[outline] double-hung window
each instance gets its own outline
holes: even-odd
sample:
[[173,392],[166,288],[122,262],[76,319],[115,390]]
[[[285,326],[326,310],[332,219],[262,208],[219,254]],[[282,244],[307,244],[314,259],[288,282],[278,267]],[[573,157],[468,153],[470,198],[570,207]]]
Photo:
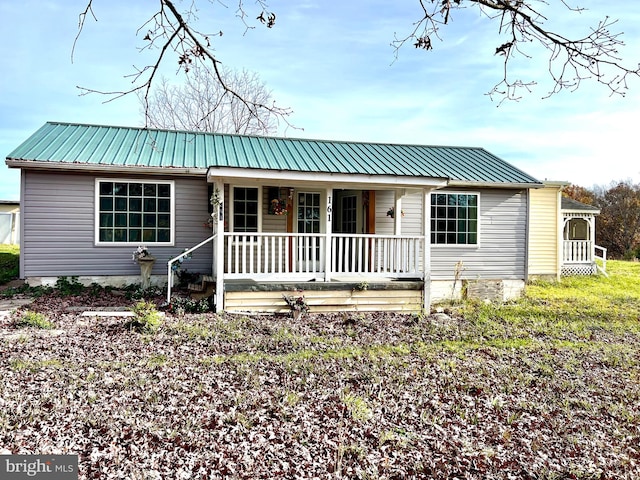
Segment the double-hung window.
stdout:
[[462,245],[476,245],[478,241],[478,194],[462,193],[432,193],[431,198],[431,244]]
[[232,199],[232,228],[234,232],[260,232],[260,211],[261,206],[260,197],[260,189],[256,187],[236,187],[232,189],[233,194]]
[[98,179],[96,183],[96,207],[97,215],[96,236],[98,244],[132,243],[157,244],[171,245],[173,241],[174,209],[174,183],[170,181],[139,181]]

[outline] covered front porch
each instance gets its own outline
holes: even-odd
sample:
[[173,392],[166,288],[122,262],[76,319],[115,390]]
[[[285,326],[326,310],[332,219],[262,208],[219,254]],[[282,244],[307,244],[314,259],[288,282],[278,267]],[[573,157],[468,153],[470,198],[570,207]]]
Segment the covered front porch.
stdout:
[[303,294],[305,303],[315,311],[355,310],[422,311],[424,295],[424,238],[419,236],[356,234],[282,234],[264,233],[253,235],[242,235],[225,232],[223,238],[225,263],[223,267],[225,310],[245,311],[260,308],[264,311],[283,312],[287,307],[283,296]]
[[[390,311],[415,312],[423,310],[429,297],[425,282],[427,274],[422,267],[425,263],[425,242],[422,236],[346,234],[301,234],[269,233],[241,234],[230,232],[221,232],[171,260],[167,266],[170,273],[173,263],[208,243],[213,243],[213,275],[203,279],[203,291],[208,283],[215,298],[216,309],[234,312],[259,311],[282,314],[290,309],[284,297],[303,297],[306,305],[314,312],[341,311]],[[171,302],[171,285],[169,285],[167,301]]]
[[601,212],[597,208],[563,197],[562,202],[563,227],[562,256],[562,275],[592,275],[601,272],[606,275],[607,249],[595,244],[596,222],[596,216]]
[[[363,310],[420,311],[430,304],[429,287],[430,241],[430,192],[446,184],[442,179],[391,178],[383,179],[356,175],[314,174],[315,179],[289,178],[268,178],[243,170],[226,168],[210,171],[212,215],[212,233],[211,237],[169,261],[168,273],[180,258],[212,243],[212,274],[209,278],[217,311],[286,311],[287,305],[284,296],[302,294],[312,310]],[[289,176],[296,177],[296,172],[285,172]],[[168,290],[168,302],[171,298],[171,284]],[[405,209],[413,215],[405,218]]]

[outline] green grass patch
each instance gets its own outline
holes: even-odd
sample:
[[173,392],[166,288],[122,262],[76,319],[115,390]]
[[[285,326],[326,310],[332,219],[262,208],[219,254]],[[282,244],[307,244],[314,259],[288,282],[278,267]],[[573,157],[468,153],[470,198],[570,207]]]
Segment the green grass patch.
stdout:
[[19,277],[19,256],[20,250],[18,245],[0,244],[0,285],[6,283]]
[[31,327],[41,329],[52,329],[54,325],[43,313],[36,312],[28,310],[23,312],[21,316],[15,323],[16,327],[20,328],[24,328]]
[[[640,313],[640,281],[640,262],[612,261],[606,263],[609,277],[599,276],[581,276],[563,277],[561,282],[556,284],[545,283],[528,285],[526,297],[541,303],[546,306],[557,307],[567,311],[574,310],[582,306],[582,312],[590,313],[591,317],[601,316],[611,318],[612,314],[619,315],[623,318],[633,317],[637,318]],[[619,312],[613,307],[625,307]]]
[[185,340],[218,340],[225,341],[240,340],[245,334],[245,329],[248,319],[242,317],[234,318],[228,320],[216,316],[212,318],[203,317],[186,321],[181,321],[166,326],[167,333],[181,337]]
[[539,282],[527,286],[524,297],[517,301],[504,304],[487,304],[479,302],[468,302],[454,308],[467,320],[461,327],[460,335],[474,341],[492,341],[503,338],[515,339],[524,338],[534,338],[542,340],[560,340],[587,341],[604,335],[618,334],[640,336],[640,262],[611,261],[607,263],[609,276],[586,276],[564,277],[559,283]]
[[162,324],[161,314],[156,310],[156,306],[152,302],[140,301],[133,306],[130,310],[134,313],[134,317],[125,325],[127,329],[138,331],[136,332],[151,334],[156,332]]
[[27,370],[31,372],[37,372],[43,369],[51,368],[56,369],[60,369],[64,367],[63,363],[58,359],[53,359],[33,360],[18,358],[14,358],[9,361],[9,365],[11,369],[17,372]]

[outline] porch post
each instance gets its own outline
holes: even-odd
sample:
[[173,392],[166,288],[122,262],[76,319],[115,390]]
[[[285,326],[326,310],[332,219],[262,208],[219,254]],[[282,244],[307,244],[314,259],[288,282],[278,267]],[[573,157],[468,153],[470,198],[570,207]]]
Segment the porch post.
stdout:
[[589,215],[587,223],[588,225],[588,236],[590,252],[590,261],[595,264],[595,233],[594,235],[595,229],[595,216]]
[[332,272],[332,264],[333,260],[332,255],[332,227],[333,201],[332,196],[333,188],[326,188],[327,210],[325,232],[325,263],[324,267],[325,271],[324,281],[326,282],[330,281]]
[[423,232],[423,279],[424,283],[423,290],[423,310],[426,314],[430,314],[431,300],[431,243],[430,245],[431,232],[430,228],[431,222],[431,189],[424,188],[423,191],[423,204],[422,208],[423,214],[423,224],[422,228]]
[[224,181],[220,178],[215,178],[213,187],[214,195],[218,201],[213,205],[214,225],[216,236],[213,255],[213,272],[216,283],[215,299],[216,311],[220,312],[224,310],[224,217]]
[[569,233],[568,229],[570,218],[567,214],[563,214],[562,233],[562,239],[563,237],[562,246],[562,265],[564,266],[567,262],[572,259],[568,257],[568,249]]
[[402,198],[406,192],[403,190],[395,190],[394,195],[395,204],[394,205],[394,235],[401,235],[402,204]]

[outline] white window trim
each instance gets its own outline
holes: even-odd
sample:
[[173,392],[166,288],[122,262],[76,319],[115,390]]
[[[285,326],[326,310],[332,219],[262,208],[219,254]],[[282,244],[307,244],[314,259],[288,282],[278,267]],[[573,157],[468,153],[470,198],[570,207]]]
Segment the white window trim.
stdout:
[[256,188],[258,191],[258,229],[256,233],[262,233],[263,211],[263,189],[262,185],[258,186],[254,185],[246,185],[240,184],[238,185],[231,185],[229,191],[229,214],[228,212],[229,219],[228,223],[229,227],[229,232],[233,234],[243,234],[245,233],[249,234],[252,232],[235,232],[234,217],[234,208],[235,188]]
[[[454,248],[475,249],[481,247],[481,196],[480,192],[474,191],[460,191],[436,190],[431,192],[430,196],[439,194],[474,195],[477,197],[477,242],[472,244],[470,243],[461,244],[457,243],[456,244],[430,243],[432,248]],[[431,201],[430,201],[430,209],[433,205]],[[430,236],[432,232],[430,227]]]
[[[175,198],[176,194],[175,185],[175,181],[169,180],[118,178],[96,178],[94,186],[94,245],[99,246],[129,246],[134,245],[175,246]],[[145,242],[141,240],[140,242],[100,242],[100,227],[100,190],[99,188],[100,182],[123,183],[129,183],[168,184],[170,187],[170,242]]]
[[301,188],[303,189],[296,190],[294,194],[295,195],[293,208],[294,212],[294,225],[293,225],[295,233],[299,233],[298,231],[297,210],[299,206],[298,201],[300,193],[305,194],[319,194],[320,198],[320,234],[326,234],[327,216],[327,199],[326,192],[321,190],[309,189],[305,189]]

